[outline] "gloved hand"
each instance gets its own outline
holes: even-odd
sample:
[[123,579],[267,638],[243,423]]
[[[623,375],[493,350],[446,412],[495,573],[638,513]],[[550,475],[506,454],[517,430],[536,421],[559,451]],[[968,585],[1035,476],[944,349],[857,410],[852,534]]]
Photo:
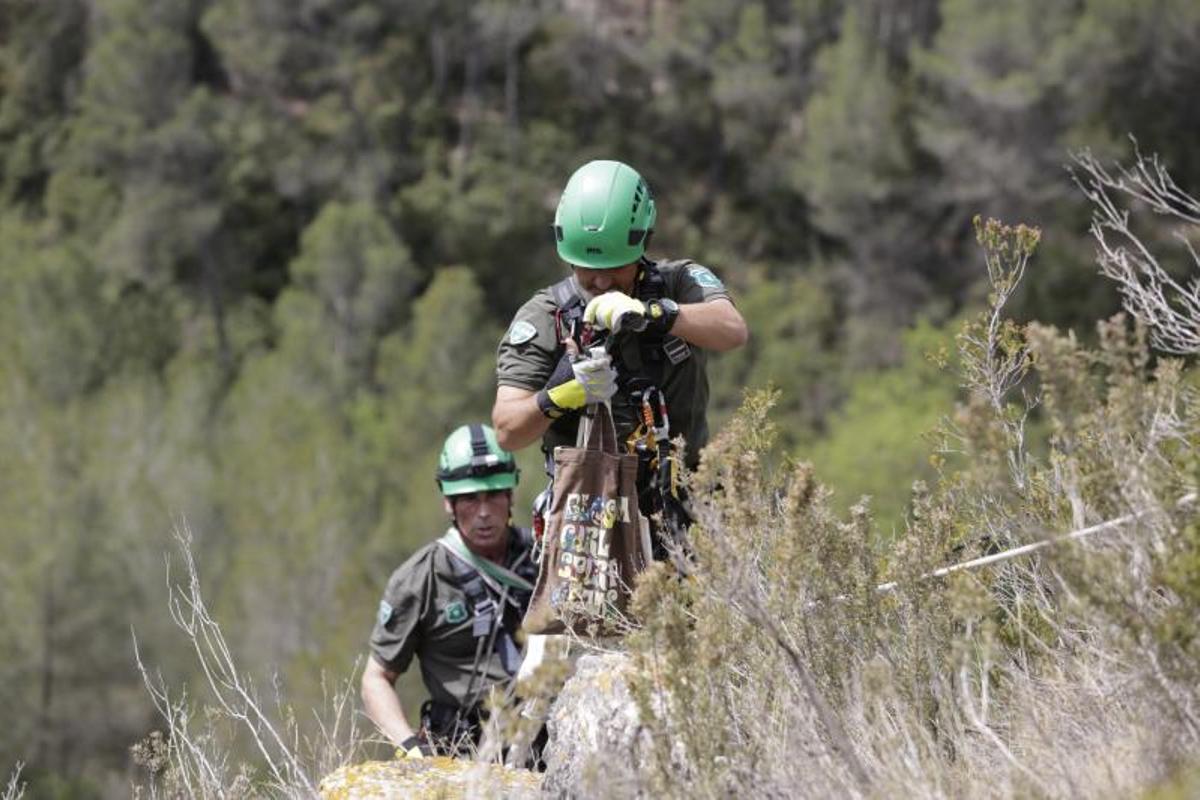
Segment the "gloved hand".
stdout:
[[667,298],[646,303],[616,291],[611,291],[593,298],[584,310],[584,321],[597,327],[610,329],[615,334],[623,330],[637,332],[649,329],[660,331],[665,334],[671,329],[679,312],[679,307],[674,301]]
[[547,382],[545,388],[536,395],[538,405],[544,415],[555,420],[566,412],[580,409],[589,404],[608,401],[616,392],[616,373],[611,364],[611,357],[606,353],[573,361],[569,353],[565,353]]
[[592,298],[586,307],[584,313],[584,322],[602,329],[608,329],[618,334],[622,329],[641,330],[645,325],[646,308],[642,302],[619,291],[610,291]]
[[420,759],[433,757],[435,754],[432,747],[417,735],[413,735],[401,743],[400,747],[396,749],[395,756],[398,759]]

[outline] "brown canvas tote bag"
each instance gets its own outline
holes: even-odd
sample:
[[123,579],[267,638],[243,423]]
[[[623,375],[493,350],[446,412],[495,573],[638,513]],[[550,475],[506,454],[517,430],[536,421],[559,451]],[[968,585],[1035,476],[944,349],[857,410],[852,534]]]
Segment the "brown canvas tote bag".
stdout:
[[527,634],[559,634],[569,630],[584,636],[607,636],[620,632],[636,575],[645,570],[650,556],[645,547],[636,490],[637,456],[619,452],[610,407],[597,404],[590,426],[579,432],[584,446],[556,448],[554,452],[555,473],[551,505],[547,517],[539,575],[523,625]]

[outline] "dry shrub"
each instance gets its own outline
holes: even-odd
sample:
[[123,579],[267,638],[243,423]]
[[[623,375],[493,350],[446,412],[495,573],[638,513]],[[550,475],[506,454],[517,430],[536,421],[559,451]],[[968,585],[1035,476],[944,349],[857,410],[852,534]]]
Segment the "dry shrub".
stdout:
[[185,690],[172,689],[162,675],[143,662],[134,636],[134,658],[166,731],[152,731],[129,749],[132,761],[140,770],[132,790],[135,797],[173,798],[316,797],[319,778],[354,759],[366,742],[353,702],[357,670],[337,686],[329,686],[322,678],[325,706],[298,717],[275,679],[270,691],[262,692],[239,666],[218,621],[211,614],[202,594],[200,578],[193,554],[191,532],[184,521],[174,531],[183,564],[183,581],[173,582],[168,568],[169,613],[194,653],[203,679],[200,703]]
[[[750,393],[738,416],[708,449],[692,484],[700,518],[692,533],[698,568],[687,580],[656,570],[639,583],[635,612],[646,623],[628,641],[639,669],[634,688],[652,743],[633,766],[641,792],[656,796],[1124,796],[1168,779],[1197,756],[1200,726],[1200,537],[1195,513],[1197,404],[1184,364],[1152,357],[1144,324],[1119,317],[1103,324],[1095,351],[1049,328],[1006,325],[995,305],[962,335],[966,398],[940,432],[946,459],[936,486],[915,485],[906,531],[888,541],[875,528],[865,499],[841,516],[808,464],[772,462],[771,392]],[[992,303],[1004,301],[1037,241],[1036,232],[990,222],[976,227],[994,279],[1003,282]],[[937,567],[1100,523],[1097,534],[982,568],[930,579]],[[1036,458],[1026,450],[1024,423],[1030,413],[1043,414],[1051,431],[1047,454]]]

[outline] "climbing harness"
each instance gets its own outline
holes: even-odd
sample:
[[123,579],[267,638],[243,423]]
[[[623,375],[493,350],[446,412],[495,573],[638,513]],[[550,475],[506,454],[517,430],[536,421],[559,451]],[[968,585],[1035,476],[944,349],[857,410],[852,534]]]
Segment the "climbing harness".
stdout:
[[442,724],[442,735],[454,742],[477,721],[481,689],[482,664],[494,653],[499,656],[503,669],[511,678],[520,667],[521,651],[503,618],[509,608],[518,616],[527,605],[536,579],[536,567],[530,558],[532,546],[529,533],[519,527],[510,529],[518,538],[524,552],[512,570],[472,553],[463,541],[460,532],[452,525],[437,543],[449,552],[452,570],[472,612],[472,633],[476,641],[476,649],[464,706],[456,711],[458,716],[451,725]]
[[[638,422],[626,442],[627,449],[638,456],[639,507],[648,519],[658,515],[663,524],[665,536],[655,537],[653,544],[655,560],[665,560],[670,554],[681,572],[685,572],[687,556],[686,531],[694,519],[688,508],[686,493],[681,483],[681,461],[671,440],[670,421],[665,395],[661,388],[667,363],[679,364],[691,356],[690,346],[678,336],[645,334],[633,336],[600,331],[583,322],[584,303],[572,276],[549,287],[555,306],[555,327],[558,345],[575,342],[579,353],[586,353],[593,347],[602,346],[608,351],[618,372],[618,387],[629,399]],[[634,292],[636,297],[647,304],[666,297],[666,283],[656,263],[643,257]],[[546,468],[551,482],[535,502],[533,520],[535,547],[540,559],[541,539],[553,486],[553,453],[545,452]],[[565,427],[578,424],[578,418],[564,418],[552,424]]]

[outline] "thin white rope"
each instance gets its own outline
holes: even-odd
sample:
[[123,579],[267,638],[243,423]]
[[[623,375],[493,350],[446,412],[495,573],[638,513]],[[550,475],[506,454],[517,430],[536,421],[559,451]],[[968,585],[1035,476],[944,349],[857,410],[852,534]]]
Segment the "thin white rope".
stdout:
[[[1150,512],[1144,510],[1135,512],[1087,527],[1000,552],[937,569],[917,577],[917,581],[943,577],[950,574],[1006,561],[1062,542],[1082,539],[1094,534],[1118,528],[1142,517]],[[875,586],[876,593],[885,594],[896,590],[900,584],[897,580]],[[1195,491],[1180,498],[1175,504],[1180,507],[1190,505],[1196,502],[1198,496]],[[844,602],[850,598],[844,594],[833,598],[835,602]],[[809,607],[819,605],[819,601],[810,601]]]

